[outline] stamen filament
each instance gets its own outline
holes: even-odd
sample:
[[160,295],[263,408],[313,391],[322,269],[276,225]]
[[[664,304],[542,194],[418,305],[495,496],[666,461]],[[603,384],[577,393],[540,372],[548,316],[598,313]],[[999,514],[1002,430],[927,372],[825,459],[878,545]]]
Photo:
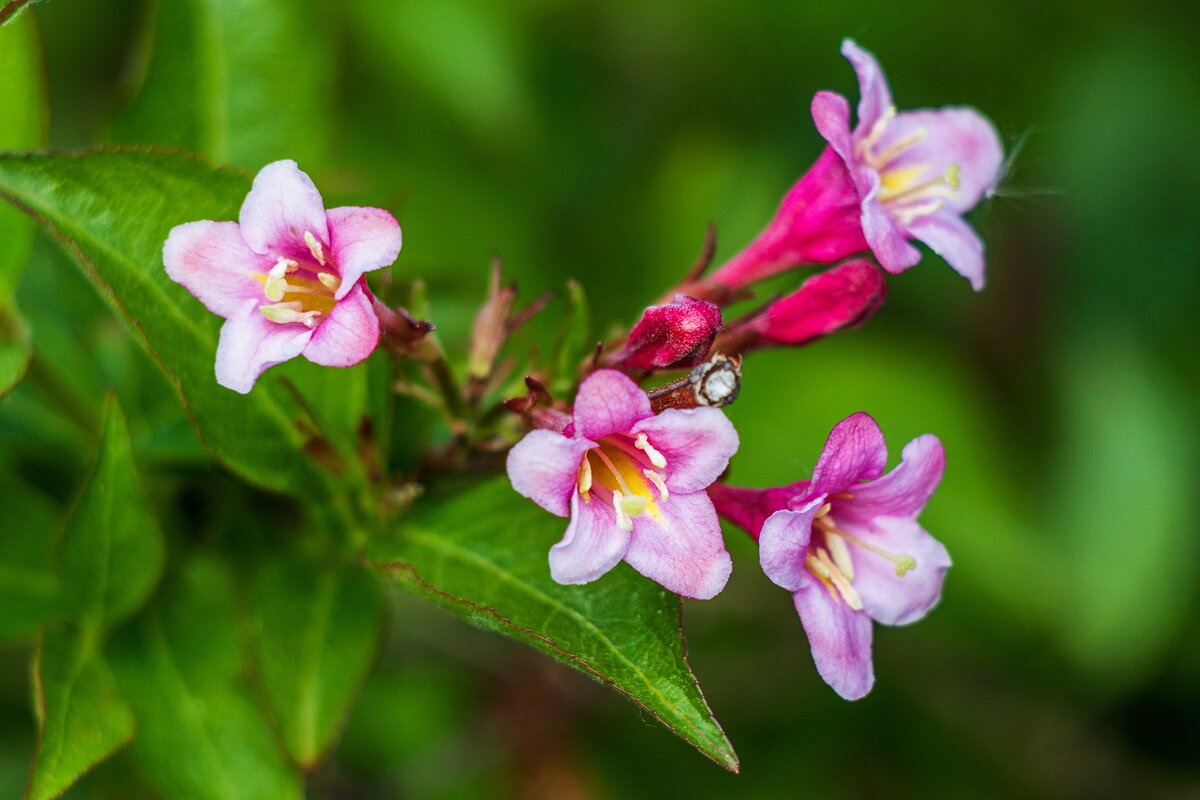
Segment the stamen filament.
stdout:
[[[842,538],[857,546],[889,561],[895,565],[897,577],[903,577],[918,566],[914,557],[908,554],[897,555],[865,542],[830,525],[822,527],[827,534]],[[825,540],[829,541],[828,535]]]
[[595,448],[587,452],[596,454],[599,458],[609,470],[615,479],[622,492],[635,495],[621,475],[619,471],[608,456],[601,448]]

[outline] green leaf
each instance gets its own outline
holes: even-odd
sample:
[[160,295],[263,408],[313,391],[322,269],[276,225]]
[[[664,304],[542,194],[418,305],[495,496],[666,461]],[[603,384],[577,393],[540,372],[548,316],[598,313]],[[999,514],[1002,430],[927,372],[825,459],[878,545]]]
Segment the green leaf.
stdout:
[[[0,108],[0,151],[32,149],[44,144],[46,136],[46,103],[41,71],[41,50],[34,19],[27,17],[0,32]],[[32,246],[35,225],[15,209],[4,207],[0,209],[0,300],[0,398],[4,397],[25,374],[32,352],[29,329],[15,307],[13,295]],[[0,14],[1,19],[8,10],[7,6]]]
[[53,502],[39,493],[5,465],[0,463],[0,504],[4,517],[4,533],[0,537],[0,621],[0,641],[17,640],[32,636],[41,624],[65,613],[67,608],[57,576],[53,573],[51,552],[54,538],[61,527],[61,516]]
[[193,560],[171,583],[170,590],[148,610],[138,625],[111,645],[111,659],[119,684],[135,710],[139,734],[130,752],[142,772],[164,796],[177,800],[283,800],[302,797],[301,781],[276,743],[267,720],[251,700],[241,677],[244,662],[234,604],[235,588],[227,568],[215,560]]
[[134,463],[127,421],[115,398],[110,398],[105,409],[99,453],[95,468],[70,516],[58,548],[59,574],[76,609],[87,618],[110,624],[134,612],[150,594],[161,573],[164,555],[163,539],[150,508]]
[[622,564],[603,578],[585,586],[562,586],[551,580],[546,558],[549,547],[560,538],[566,523],[516,494],[505,477],[498,477],[461,493],[426,500],[393,542],[379,544],[371,555],[375,566],[390,573],[402,587],[477,626],[519,640],[618,690],[716,763],[734,772],[738,769],[737,757],[709,708],[687,662],[682,636],[680,599]]
[[295,561],[279,561],[268,566],[259,577],[254,590],[252,608],[256,632],[255,653],[261,680],[290,753],[302,767],[312,768],[330,746],[368,672],[379,641],[382,617],[381,595],[375,577],[360,568],[342,569]]
[[100,628],[93,624],[78,628],[60,624],[45,631],[36,651],[33,671],[36,715],[38,720],[39,738],[28,793],[29,800],[49,800],[60,795],[93,766],[104,760],[133,738],[136,721],[127,703],[118,695],[112,676],[99,651]]
[[331,120],[332,76],[336,73],[329,25],[322,25],[316,4],[305,0],[162,0],[153,7],[148,71],[140,93],[115,123],[118,139],[184,147],[202,152],[217,161],[254,168],[286,156],[303,164],[320,161],[328,143]]
[[8,0],[10,1],[0,6],[0,27],[7,25],[19,18],[22,13],[30,7],[45,0]]
[[196,219],[234,219],[251,183],[246,176],[179,154],[118,149],[67,155],[0,155],[0,194],[35,217],[57,236],[108,301],[123,315],[137,338],[171,380],[205,443],[224,463],[250,481],[264,487],[319,498],[324,486],[311,461],[303,453],[300,437],[268,385],[244,397],[216,384],[213,371],[220,320],[166,275],[162,262],[161,248],[172,226]]

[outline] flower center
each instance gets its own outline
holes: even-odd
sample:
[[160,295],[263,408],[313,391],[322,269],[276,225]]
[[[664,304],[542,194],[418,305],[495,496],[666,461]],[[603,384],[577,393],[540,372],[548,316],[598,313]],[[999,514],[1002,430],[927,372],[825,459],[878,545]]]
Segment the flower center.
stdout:
[[632,531],[632,519],[647,514],[658,521],[662,518],[657,503],[667,501],[670,495],[665,482],[666,457],[651,445],[645,433],[635,435],[615,434],[600,438],[598,447],[588,450],[581,459],[577,474],[577,488],[585,502],[591,502],[593,495],[613,506],[619,528]]
[[917,218],[939,210],[946,200],[956,197],[960,186],[960,170],[958,164],[951,164],[944,173],[931,179],[921,180],[928,170],[928,165],[919,163],[906,165],[893,163],[904,153],[927,138],[927,131],[921,128],[891,142],[881,150],[879,146],[896,114],[895,106],[890,106],[875,123],[864,137],[854,144],[856,155],[866,164],[878,173],[880,181],[877,198],[899,222],[907,225]]
[[276,323],[301,323],[313,329],[324,316],[330,313],[336,303],[335,294],[341,283],[341,278],[336,272],[325,270],[327,259],[320,241],[310,232],[306,232],[304,238],[314,261],[303,264],[281,256],[269,272],[256,274],[256,278],[263,284],[265,299],[271,302],[260,307],[260,312],[270,321]]
[[812,537],[804,564],[814,576],[823,583],[834,599],[845,602],[851,609],[862,610],[862,600],[852,585],[855,573],[850,549],[852,545],[891,562],[895,567],[896,577],[903,577],[918,566],[915,558],[907,554],[895,554],[866,542],[837,528],[836,523],[829,514],[832,505],[827,503],[818,511],[813,523]]

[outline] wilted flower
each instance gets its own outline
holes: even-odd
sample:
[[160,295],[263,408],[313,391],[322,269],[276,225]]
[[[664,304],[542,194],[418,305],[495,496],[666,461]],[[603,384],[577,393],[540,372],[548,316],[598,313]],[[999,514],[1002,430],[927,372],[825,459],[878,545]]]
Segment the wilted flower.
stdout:
[[702,599],[712,598],[724,587],[732,568],[713,505],[704,490],[723,472],[738,443],[736,431],[722,412],[712,408],[670,409],[654,415],[648,395],[626,376],[614,370],[598,370],[583,382],[576,397],[572,421],[561,431],[541,429],[530,431],[509,453],[506,469],[515,490],[555,515],[571,518],[563,539],[549,550],[551,576],[562,584],[581,584],[596,580],[623,559],[638,571],[679,595]]
[[326,210],[317,188],[293,160],[270,163],[259,172],[240,210],[239,222],[196,221],[173,228],[164,246],[164,262],[168,275],[197,297],[210,311],[224,318],[216,356],[217,383],[246,394],[265,369],[299,355],[324,366],[346,367],[364,360],[379,342],[380,329],[363,273],[391,265],[401,248],[401,230],[392,215],[378,208],[344,207]]
[[819,91],[811,104],[815,125],[829,145],[815,164],[787,194],[774,220],[756,239],[709,279],[730,289],[743,286],[802,263],[832,263],[869,248],[888,272],[899,273],[919,262],[921,253],[907,240],[919,239],[942,257],[977,290],[984,286],[983,242],[962,218],[997,180],[1003,157],[1002,145],[992,123],[973,108],[955,107],[897,113],[881,67],[872,55],[847,38],[841,50],[857,72],[861,92],[857,126],[851,132],[849,102],[839,94]]
[[721,311],[714,303],[678,294],[671,303],[647,308],[642,317],[630,332],[626,344],[609,360],[610,365],[629,371],[650,371],[674,367],[694,367],[704,361],[715,337],[722,327]]
[[795,606],[806,631],[819,674],[842,697],[853,700],[868,694],[874,681],[871,653],[872,620],[885,625],[905,625],[918,621],[937,604],[950,559],[944,547],[915,521],[940,481],[944,467],[944,451],[937,437],[922,435],[904,447],[901,464],[885,476],[886,448],[880,428],[869,415],[859,412],[840,422],[831,433],[809,481],[762,490],[715,485],[708,489],[720,513],[759,540],[761,566],[772,581],[793,593]]

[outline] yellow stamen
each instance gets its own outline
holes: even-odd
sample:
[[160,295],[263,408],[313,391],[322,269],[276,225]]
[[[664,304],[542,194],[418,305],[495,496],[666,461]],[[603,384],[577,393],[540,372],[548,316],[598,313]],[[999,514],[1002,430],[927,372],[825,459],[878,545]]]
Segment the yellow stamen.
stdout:
[[[867,551],[884,558],[894,564],[897,577],[903,577],[909,572],[917,568],[917,563],[914,557],[908,554],[897,555],[865,542],[858,538],[836,528],[830,526],[823,529],[834,537],[839,537]],[[830,535],[825,539],[829,541]]]
[[589,459],[585,456],[581,460],[577,478],[577,487],[586,502],[590,502],[590,498],[589,494],[593,480],[592,471]]
[[306,231],[304,235],[305,242],[308,247],[310,252],[316,261],[323,267],[326,262],[322,245],[310,231]]
[[318,278],[321,284],[330,290],[336,291],[342,283],[340,277],[332,273],[324,272],[318,273]]
[[851,582],[854,578],[854,569],[848,545],[845,540],[835,535],[825,537],[825,542],[833,562],[842,574]]

